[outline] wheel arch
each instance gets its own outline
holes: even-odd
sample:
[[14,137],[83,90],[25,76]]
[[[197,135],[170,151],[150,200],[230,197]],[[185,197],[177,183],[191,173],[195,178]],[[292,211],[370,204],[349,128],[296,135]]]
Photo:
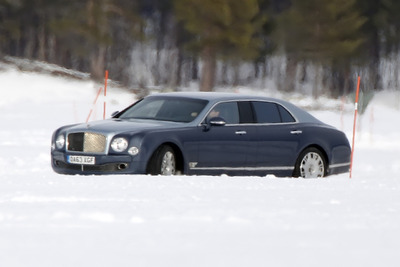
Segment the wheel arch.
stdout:
[[167,146],[171,147],[173,149],[176,159],[176,163],[177,171],[180,171],[182,174],[184,171],[184,165],[185,167],[184,161],[184,157],[182,152],[179,146],[172,142],[164,142],[157,146],[156,148],[151,155],[146,164],[146,172],[148,172],[151,163],[153,158],[155,157],[162,147]]
[[325,149],[321,146],[317,144],[311,144],[306,147],[301,151],[300,152],[298,156],[300,156],[302,152],[309,148],[315,148],[319,150],[322,154],[323,155],[328,168],[329,168],[329,161],[330,161],[327,153]]
[[299,170],[297,168],[299,160],[301,160],[300,157],[305,150],[312,148],[319,150],[324,158],[326,166],[326,170],[325,171],[326,175],[329,175],[329,158],[327,153],[325,149],[321,146],[317,144],[310,144],[302,149],[298,154],[295,163],[295,168],[294,168],[292,176],[294,177],[298,177],[298,172]]

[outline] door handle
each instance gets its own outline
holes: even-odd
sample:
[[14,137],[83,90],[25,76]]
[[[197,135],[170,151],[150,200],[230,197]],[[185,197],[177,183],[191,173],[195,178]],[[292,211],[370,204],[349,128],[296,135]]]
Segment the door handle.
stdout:
[[245,131],[236,131],[235,134],[238,135],[244,135],[248,133]]
[[290,133],[295,135],[302,134],[302,131],[300,130],[292,130]]

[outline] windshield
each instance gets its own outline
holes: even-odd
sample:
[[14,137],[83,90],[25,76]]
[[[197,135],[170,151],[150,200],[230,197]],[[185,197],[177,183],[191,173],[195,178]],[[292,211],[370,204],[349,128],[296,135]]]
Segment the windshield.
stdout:
[[183,98],[162,98],[152,97],[150,98],[146,98],[129,108],[120,115],[119,114],[119,118],[124,119],[146,119],[167,121],[180,122],[191,122],[196,118],[206,105],[209,101],[203,100]]

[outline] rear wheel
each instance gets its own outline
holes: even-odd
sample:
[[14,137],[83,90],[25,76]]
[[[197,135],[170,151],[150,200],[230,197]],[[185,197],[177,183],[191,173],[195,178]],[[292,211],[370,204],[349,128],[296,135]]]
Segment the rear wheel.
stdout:
[[154,175],[175,175],[176,173],[176,159],[174,150],[169,146],[163,146],[157,149],[157,150],[152,157],[149,164],[148,169],[148,173]]
[[302,152],[297,160],[294,172],[294,177],[312,178],[324,177],[327,173],[327,166],[326,161],[323,155],[319,149],[312,147],[306,149]]

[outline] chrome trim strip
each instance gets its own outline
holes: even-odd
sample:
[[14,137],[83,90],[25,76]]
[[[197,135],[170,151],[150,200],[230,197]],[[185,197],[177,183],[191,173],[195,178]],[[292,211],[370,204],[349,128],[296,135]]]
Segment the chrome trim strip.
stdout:
[[330,165],[329,168],[336,168],[350,166],[350,162],[346,163],[344,163],[334,164]]
[[297,134],[302,134],[302,130],[293,130],[289,132],[291,133],[289,134],[299,135]]
[[191,170],[230,170],[234,171],[238,170],[253,171],[269,171],[288,170],[294,170],[294,166],[275,166],[273,167],[190,167]]
[[235,134],[238,135],[245,135],[248,133],[245,131],[236,131]]

